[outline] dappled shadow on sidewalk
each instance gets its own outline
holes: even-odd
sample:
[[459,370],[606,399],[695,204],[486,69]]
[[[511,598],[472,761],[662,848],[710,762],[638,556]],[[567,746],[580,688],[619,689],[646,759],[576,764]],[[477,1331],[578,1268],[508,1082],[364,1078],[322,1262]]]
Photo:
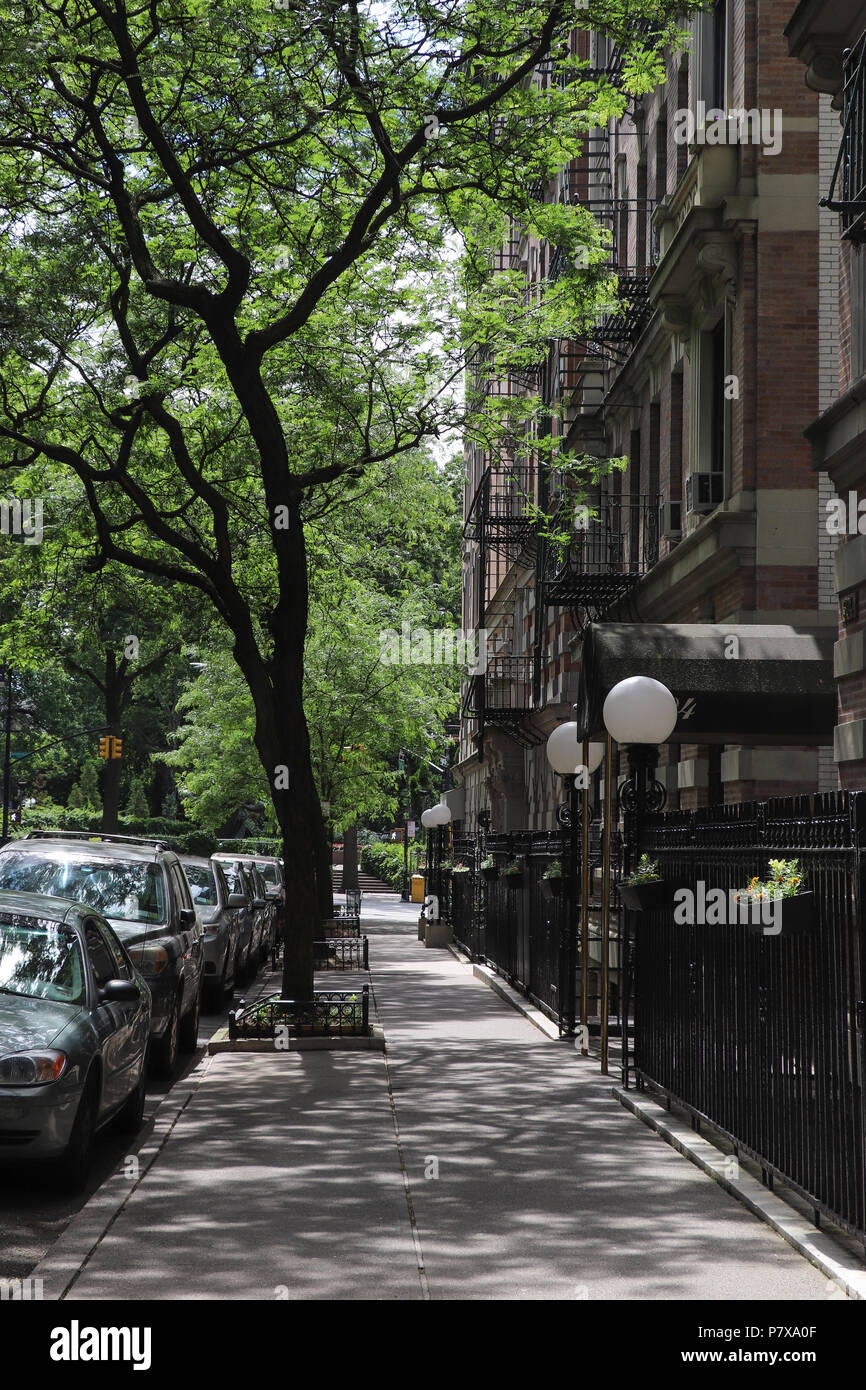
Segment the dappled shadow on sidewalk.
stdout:
[[[568,1043],[550,1042],[446,952],[425,950],[415,937],[413,920],[404,905],[367,922],[375,1000],[389,1052],[218,1055],[147,1178],[133,1194],[70,1292],[72,1298],[419,1299],[423,1292],[400,1161],[404,1157],[426,1275],[433,1299],[821,1299],[825,1279],[610,1097],[613,1083]],[[390,1076],[401,1138],[398,1150],[388,1086]]]
[[128,1203],[70,1293],[71,1298],[408,1299],[421,1297],[381,1053],[317,1053],[284,1055],[224,1054],[214,1059],[206,1079],[150,1174]]
[[601,1077],[595,1060],[580,1058],[571,1043],[549,1041],[476,981],[467,967],[421,946],[391,944],[386,960],[378,957],[373,979],[388,1042],[392,1084],[427,1274],[433,1296],[450,1298],[789,1299],[825,1297],[826,1280],[709,1179],[627,1112],[610,1096],[619,1076]]

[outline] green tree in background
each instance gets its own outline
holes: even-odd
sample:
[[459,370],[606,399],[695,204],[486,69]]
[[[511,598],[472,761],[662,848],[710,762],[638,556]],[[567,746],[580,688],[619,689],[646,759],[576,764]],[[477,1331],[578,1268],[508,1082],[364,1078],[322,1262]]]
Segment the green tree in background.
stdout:
[[143,780],[140,776],[132,779],[130,783],[129,792],[126,805],[126,813],[131,816],[146,818],[150,813]]

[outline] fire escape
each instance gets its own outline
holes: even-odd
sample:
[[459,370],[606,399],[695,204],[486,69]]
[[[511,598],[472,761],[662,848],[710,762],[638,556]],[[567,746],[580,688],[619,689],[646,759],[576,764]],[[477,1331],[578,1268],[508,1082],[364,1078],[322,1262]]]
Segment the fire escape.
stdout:
[[476,570],[478,627],[491,633],[499,646],[488,652],[486,670],[471,676],[464,699],[461,716],[477,722],[476,737],[481,747],[485,727],[498,727],[524,748],[544,741],[527,720],[532,711],[533,657],[513,654],[515,614],[522,591],[516,583],[516,563],[532,561],[536,542],[535,470],[528,465],[504,462],[485,469],[466,518],[463,535],[469,545],[478,547],[479,562]]
[[[612,375],[627,362],[652,315],[649,289],[657,248],[648,245],[654,202],[647,198],[626,198],[619,195],[610,125],[590,131],[581,156],[561,172],[561,201],[589,209],[609,248],[608,265],[617,285],[614,300],[577,341],[558,340],[552,344],[550,398],[565,405],[563,449],[603,457],[607,454],[606,399]],[[568,608],[577,631],[629,596],[640,579],[658,559],[658,497],[618,491],[613,477],[605,479],[584,498],[553,475],[545,482],[540,503],[550,519],[539,536],[536,554],[536,592],[533,695],[541,699],[542,667],[549,610]],[[622,73],[624,54],[612,47],[602,67],[591,70],[591,75],[617,83]],[[550,260],[547,279],[552,283],[571,270],[566,252],[557,247]]]
[[[545,741],[532,725],[531,714],[542,707],[542,670],[549,609],[571,608],[578,629],[624,598],[658,557],[657,499],[612,492],[606,482],[586,499],[585,525],[571,526],[576,501],[554,470],[509,462],[494,462],[484,471],[468,511],[463,534],[468,547],[477,547],[475,619],[479,628],[500,635],[499,645],[488,651],[487,669],[469,678],[461,714],[476,724],[475,740],[482,751],[485,727],[497,727],[525,749]],[[606,453],[604,405],[611,372],[626,363],[650,316],[649,282],[653,267],[639,248],[632,264],[625,253],[630,223],[637,226],[636,248],[645,247],[653,204],[648,200],[617,200],[610,129],[606,127],[589,133],[582,156],[561,174],[561,199],[586,206],[606,233],[617,290],[611,305],[587,328],[581,341],[553,341],[545,367],[506,367],[495,384],[489,380],[481,389],[509,394],[516,390],[539,390],[546,407],[565,401],[568,424],[567,447],[580,438],[579,451]],[[519,560],[536,568],[532,655],[517,654],[513,649],[522,596],[516,577]],[[527,238],[516,225],[499,255],[499,268],[527,269]],[[621,78],[624,55],[614,49],[592,77]],[[555,249],[547,268],[549,283],[570,270],[565,252]],[[539,433],[550,432],[550,413],[545,409]],[[530,189],[534,197],[542,195],[542,179]]]

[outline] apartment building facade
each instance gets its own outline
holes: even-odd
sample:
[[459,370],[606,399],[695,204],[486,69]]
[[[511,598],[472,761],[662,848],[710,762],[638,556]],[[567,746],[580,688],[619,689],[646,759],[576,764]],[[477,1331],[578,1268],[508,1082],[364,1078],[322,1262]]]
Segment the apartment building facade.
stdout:
[[[726,628],[810,633],[825,650],[835,628],[834,537],[822,522],[833,485],[824,468],[816,470],[806,432],[835,387],[837,309],[818,278],[832,278],[839,253],[834,219],[819,212],[820,178],[839,124],[829,100],[806,86],[789,55],[784,31],[791,4],[721,0],[692,21],[689,50],[669,58],[666,82],[586,141],[583,154],[547,187],[545,197],[588,205],[608,234],[621,299],[577,342],[555,342],[537,379],[516,373],[489,383],[499,395],[536,388],[551,405],[550,428],[562,456],[627,459],[590,491],[583,514],[555,469],[468,449],[466,457],[464,625],[488,628],[489,670],[466,684],[457,779],[465,789],[465,824],[488,812],[494,829],[551,828],[562,793],[546,763],[544,741],[576,700],[583,636],[588,624],[708,625],[722,643]],[[660,757],[669,805],[685,807],[836,787],[831,726],[795,741],[742,739],[720,725],[711,742],[689,741],[686,723]],[[567,271],[558,248],[535,242],[515,226],[500,263],[525,271],[529,293]],[[616,82],[622,58],[602,35],[575,33],[575,52]],[[543,535],[561,531],[569,517],[572,537],[564,548]],[[532,502],[558,521],[538,530]],[[537,74],[536,80],[557,80],[553,70]]]
[[866,785],[866,511],[866,343],[866,271],[863,248],[866,237],[866,146],[863,127],[866,114],[866,4],[847,0],[802,0],[791,15],[785,31],[790,51],[809,89],[817,93],[826,118],[820,165],[822,263],[819,283],[821,319],[835,323],[837,350],[830,372],[822,359],[818,411],[806,430],[816,475],[829,478],[833,488],[825,501],[824,525],[837,544],[834,569],[834,599],[838,615],[838,639],[835,645],[834,668],[839,694],[838,722],[834,731],[834,751],[842,787],[858,790]]

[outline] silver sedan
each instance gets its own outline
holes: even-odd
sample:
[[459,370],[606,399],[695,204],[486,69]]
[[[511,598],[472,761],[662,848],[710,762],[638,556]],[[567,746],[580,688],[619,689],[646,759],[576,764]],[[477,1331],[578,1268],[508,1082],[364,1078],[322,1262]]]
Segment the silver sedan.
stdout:
[[140,1127],[145,1099],[145,1059],[150,1027],[151,996],[147,985],[104,918],[86,905],[41,894],[0,892],[0,1161],[26,1163],[33,1159],[57,1158],[62,1184],[76,1189],[86,1181],[97,1131],[113,1119],[132,1131]]

